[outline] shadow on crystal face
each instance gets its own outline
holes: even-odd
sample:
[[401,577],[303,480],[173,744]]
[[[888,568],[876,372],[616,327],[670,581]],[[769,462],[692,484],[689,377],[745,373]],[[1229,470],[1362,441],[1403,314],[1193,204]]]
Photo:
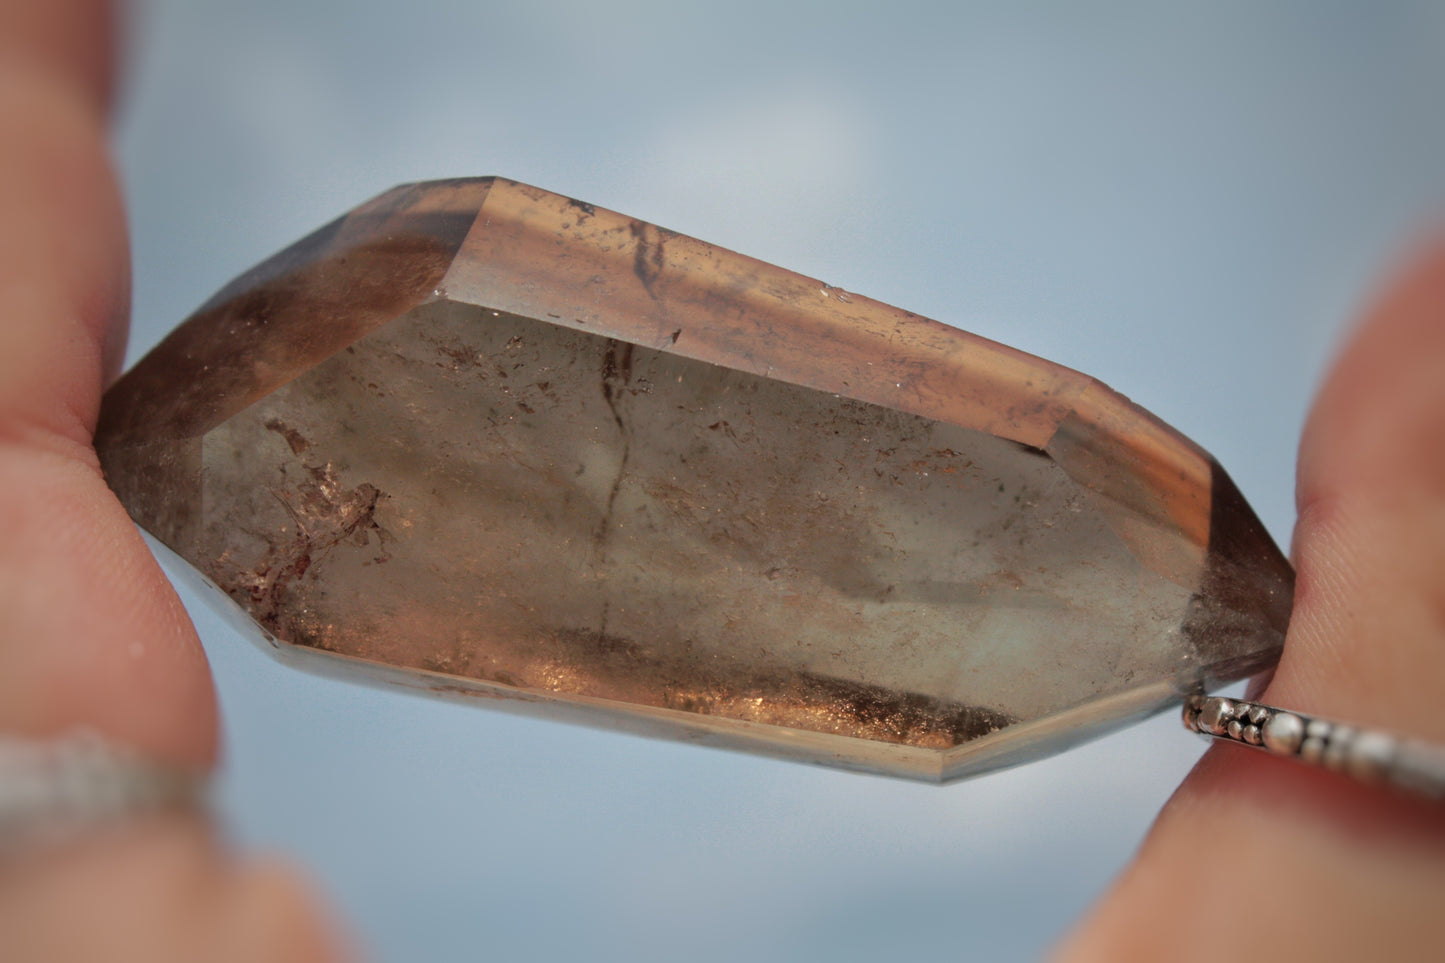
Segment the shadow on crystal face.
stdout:
[[[1258,670],[1275,658],[1289,601],[1289,569],[1235,493],[1203,453],[1120,397],[1068,370],[683,237],[506,181],[405,187],[368,205],[230,286],[111,390],[98,443],[108,478],[139,523],[171,545],[285,644],[332,655],[395,681],[399,672],[589,707],[591,720],[634,717],[689,738],[937,780],[1030,757],[1163,704],[1172,693]],[[1007,411],[988,409],[980,384],[995,384]],[[865,358],[894,341],[906,356]]]

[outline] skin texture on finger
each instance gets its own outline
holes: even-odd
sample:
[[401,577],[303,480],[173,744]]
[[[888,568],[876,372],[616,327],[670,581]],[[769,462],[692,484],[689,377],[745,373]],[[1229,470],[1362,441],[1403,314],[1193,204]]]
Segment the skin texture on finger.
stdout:
[[[1294,553],[1297,575],[1295,610],[1283,658],[1262,700],[1322,715],[1445,742],[1445,722],[1437,708],[1445,688],[1445,414],[1445,245],[1438,243],[1391,287],[1347,347],[1318,399],[1302,444]],[[1062,960],[1213,959],[1229,947],[1289,959],[1438,959],[1445,932],[1445,808],[1234,746],[1214,746],[1169,803],[1131,868],[1058,954]]]
[[1287,662],[1270,687],[1268,698],[1445,742],[1445,714],[1438,711],[1445,688],[1445,242],[1437,241],[1385,296],[1368,325],[1353,339],[1317,402],[1302,444],[1298,493],[1299,518],[1294,549],[1301,591]]
[[183,609],[131,522],[92,466],[61,454],[0,445],[0,526],[7,536],[0,545],[0,612],[5,612],[0,646],[0,729],[40,737],[83,725],[154,756],[189,765],[208,764],[215,750],[215,706],[204,656]]
[[[57,78],[102,40],[89,32],[69,47],[56,38],[57,25],[81,22],[94,3],[0,1],[0,22],[12,31],[36,28],[40,53],[0,61],[0,244],[0,493],[0,613],[0,729],[38,736],[83,724],[153,756],[199,767],[212,763],[216,749],[216,709],[204,653],[177,600],[133,526],[102,482],[89,442],[104,380],[120,354],[128,297],[125,225],[90,73],[69,84]],[[22,49],[24,38],[10,31],[5,48]]]

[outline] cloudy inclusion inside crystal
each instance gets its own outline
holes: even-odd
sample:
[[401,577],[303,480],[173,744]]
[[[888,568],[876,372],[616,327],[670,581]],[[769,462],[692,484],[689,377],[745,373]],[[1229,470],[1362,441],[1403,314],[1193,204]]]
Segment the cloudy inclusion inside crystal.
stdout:
[[580,696],[937,749],[1124,690],[1134,673],[1169,678],[1176,670],[1189,591],[1140,567],[1081,489],[1042,451],[973,430],[530,319],[439,300],[398,317],[245,409],[205,435],[202,557],[217,560],[206,573],[284,641],[372,661],[439,672],[565,697]]

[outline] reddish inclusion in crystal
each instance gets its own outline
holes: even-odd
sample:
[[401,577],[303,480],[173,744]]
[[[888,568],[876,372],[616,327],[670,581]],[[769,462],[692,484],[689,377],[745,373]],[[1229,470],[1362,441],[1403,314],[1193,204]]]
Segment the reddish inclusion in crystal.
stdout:
[[510,181],[486,179],[405,186],[374,200],[236,280],[179,329],[108,393],[97,443],[108,478],[137,521],[199,569],[266,629],[281,655],[299,663],[433,690],[512,697],[550,714],[834,764],[939,780],[1026,760],[1168,703],[1180,692],[1257,672],[1276,659],[1290,603],[1291,570],[1224,474],[1199,448],[1093,379],[983,339],[635,220]]

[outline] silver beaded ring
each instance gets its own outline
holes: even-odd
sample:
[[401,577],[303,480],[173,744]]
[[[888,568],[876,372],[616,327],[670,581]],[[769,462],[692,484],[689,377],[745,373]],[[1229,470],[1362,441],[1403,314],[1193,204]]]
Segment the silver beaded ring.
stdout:
[[1445,799],[1445,747],[1377,730],[1340,723],[1254,702],[1196,695],[1187,700],[1182,714],[1185,727],[1201,735],[1245,745],[1345,774],[1365,783],[1381,783],[1435,800]]
[[197,806],[205,800],[207,781],[203,772],[157,763],[86,730],[47,740],[0,736],[0,855],[35,843],[62,838],[86,829],[166,809]]
[[[86,730],[48,741],[0,736],[0,854],[90,828],[162,810],[200,806],[206,798],[207,780],[203,772],[157,763]],[[1254,702],[1196,695],[1186,700],[1182,717],[1186,728],[1203,736],[1233,742],[1345,774],[1365,783],[1381,783],[1438,801],[1445,798],[1445,747],[1376,730],[1339,723]]]

